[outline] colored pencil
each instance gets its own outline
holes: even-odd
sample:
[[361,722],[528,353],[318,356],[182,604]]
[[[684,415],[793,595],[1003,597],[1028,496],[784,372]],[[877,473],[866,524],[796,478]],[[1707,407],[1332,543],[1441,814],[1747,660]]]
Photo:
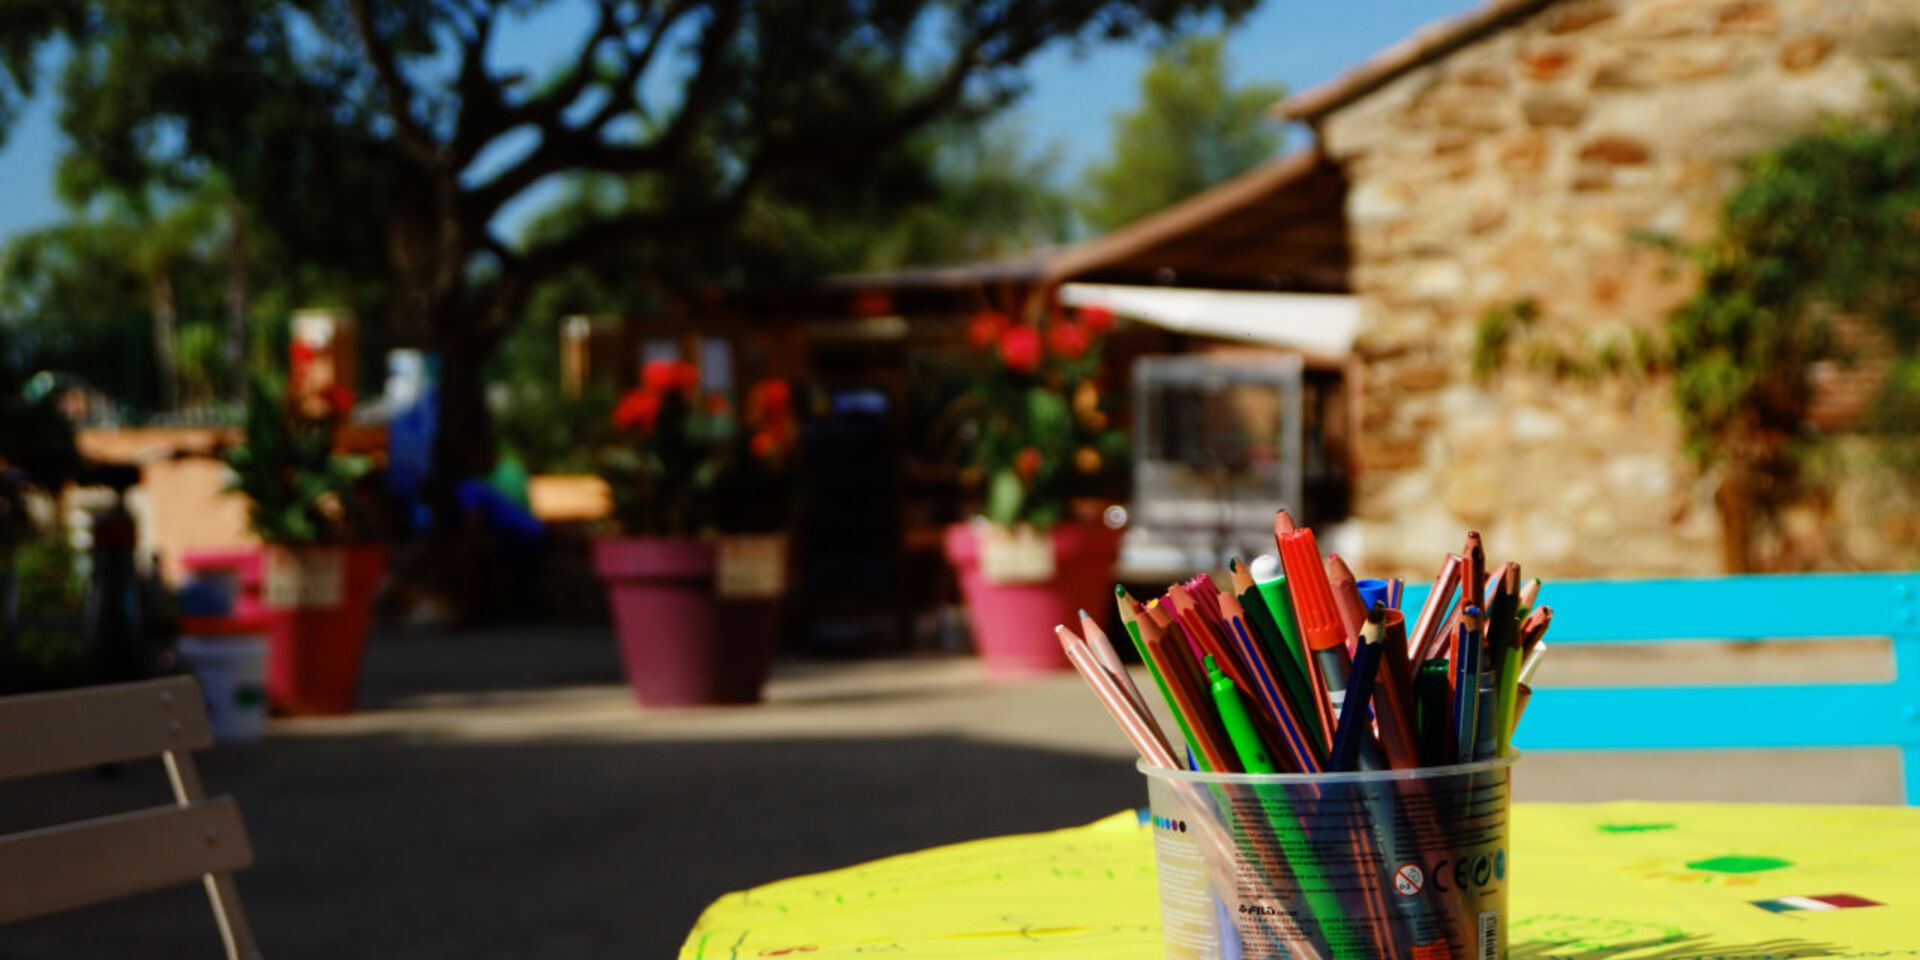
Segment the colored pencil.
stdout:
[[1326,568],[1329,585],[1341,623],[1350,655],[1357,652],[1358,635],[1368,616],[1368,605],[1361,595],[1357,579],[1348,564],[1335,553],[1326,560]]
[[1460,763],[1472,762],[1478,733],[1477,713],[1482,650],[1481,627],[1483,616],[1479,607],[1470,605],[1462,614],[1452,672],[1454,684],[1454,725],[1456,761]]
[[1448,553],[1408,637],[1410,657],[1417,663],[1442,655],[1440,648],[1445,644],[1437,638],[1437,631],[1448,618],[1453,596],[1457,589],[1464,562],[1458,555]]

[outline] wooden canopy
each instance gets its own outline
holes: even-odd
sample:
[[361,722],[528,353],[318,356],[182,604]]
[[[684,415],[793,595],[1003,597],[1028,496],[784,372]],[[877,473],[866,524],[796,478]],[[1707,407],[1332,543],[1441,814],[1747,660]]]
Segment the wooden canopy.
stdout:
[[1038,294],[1070,281],[1221,289],[1347,293],[1350,258],[1344,214],[1347,182],[1341,169],[1312,149],[1282,158],[1085,244],[1037,250],[1019,256],[965,264],[841,276],[824,282],[822,293],[855,298],[884,294],[903,309],[959,294],[1014,288]]

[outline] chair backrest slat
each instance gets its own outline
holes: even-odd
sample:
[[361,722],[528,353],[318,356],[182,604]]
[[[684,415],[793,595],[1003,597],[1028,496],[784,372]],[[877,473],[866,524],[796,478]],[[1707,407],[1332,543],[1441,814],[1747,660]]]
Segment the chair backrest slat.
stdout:
[[134,893],[190,882],[206,874],[223,874],[252,864],[252,852],[234,799],[224,796],[187,806],[159,807],[0,837],[0,923],[110,900]]
[[[1825,639],[1891,636],[1920,630],[1920,572],[1752,575],[1684,579],[1547,581],[1539,600],[1556,611],[1549,637],[1563,643],[1635,643],[1692,640]],[[1418,612],[1430,587],[1408,584],[1403,597],[1403,609]]]
[[[1888,638],[1895,674],[1890,681],[1769,686],[1738,685],[1561,688],[1535,698],[1513,740],[1521,749],[1591,749],[1890,746],[1901,749],[1907,801],[1920,806],[1920,576],[1920,572],[1760,575],[1629,581],[1565,581],[1545,583],[1539,600],[1556,612],[1547,640],[1551,645],[1656,643],[1705,640],[1759,641]],[[1425,603],[1428,587],[1408,585],[1402,608],[1416,612]]]
[[128,684],[0,698],[0,781],[158,756],[167,751],[194,750],[208,747],[214,742],[198,686],[191,677],[180,676]]

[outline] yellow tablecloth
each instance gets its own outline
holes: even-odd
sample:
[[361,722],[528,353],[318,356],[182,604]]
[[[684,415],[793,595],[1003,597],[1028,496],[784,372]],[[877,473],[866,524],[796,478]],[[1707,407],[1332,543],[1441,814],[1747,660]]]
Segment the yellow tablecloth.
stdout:
[[[1511,956],[1516,960],[1772,960],[1824,956],[1848,958],[1920,957],[1920,808],[1727,804],[1613,803],[1592,805],[1516,804],[1512,812]],[[724,896],[705,910],[680,951],[683,958],[898,956],[903,958],[1030,957],[1058,960],[1156,960],[1161,954],[1151,835],[1128,811],[1079,828],[981,840],[901,855],[835,871],[788,879]],[[1875,905],[1831,908],[1832,897]]]

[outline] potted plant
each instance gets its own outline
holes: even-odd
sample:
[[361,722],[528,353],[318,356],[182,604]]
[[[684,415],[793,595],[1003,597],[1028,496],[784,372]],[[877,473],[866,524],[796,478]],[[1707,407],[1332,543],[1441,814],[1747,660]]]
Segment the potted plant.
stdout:
[[976,387],[961,398],[962,436],[970,439],[963,480],[980,490],[980,514],[974,521],[948,527],[944,543],[968,608],[977,649],[991,675],[1003,678],[1070,668],[1049,627],[1074,621],[1077,609],[1100,609],[1111,588],[1111,569],[1118,556],[1119,533],[1097,515],[1087,516],[1075,506],[1101,491],[1111,469],[1124,458],[1125,436],[1111,427],[1099,386],[1101,340],[1111,327],[1113,315],[1102,309],[1055,312],[1040,323],[1018,322],[990,310],[972,317],[967,334]]
[[621,534],[594,542],[594,567],[605,583],[626,677],[640,703],[657,707],[758,701],[778,623],[776,597],[784,591],[785,538],[751,537],[784,527],[784,485],[794,436],[787,385],[756,384],[737,423],[722,395],[699,396],[699,370],[690,364],[655,360],[644,367],[640,384],[620,401],[612,415],[623,441],[603,452],[601,473],[610,486]]
[[286,714],[340,714],[355,709],[374,595],[386,569],[387,547],[376,539],[372,518],[363,505],[358,487],[370,468],[366,458],[335,453],[335,435],[347,412],[343,399],[299,411],[289,405],[279,385],[257,378],[246,411],[242,442],[224,454],[232,475],[228,489],[248,496],[250,526],[265,544],[263,600],[272,618],[267,667],[267,694],[274,711]]

